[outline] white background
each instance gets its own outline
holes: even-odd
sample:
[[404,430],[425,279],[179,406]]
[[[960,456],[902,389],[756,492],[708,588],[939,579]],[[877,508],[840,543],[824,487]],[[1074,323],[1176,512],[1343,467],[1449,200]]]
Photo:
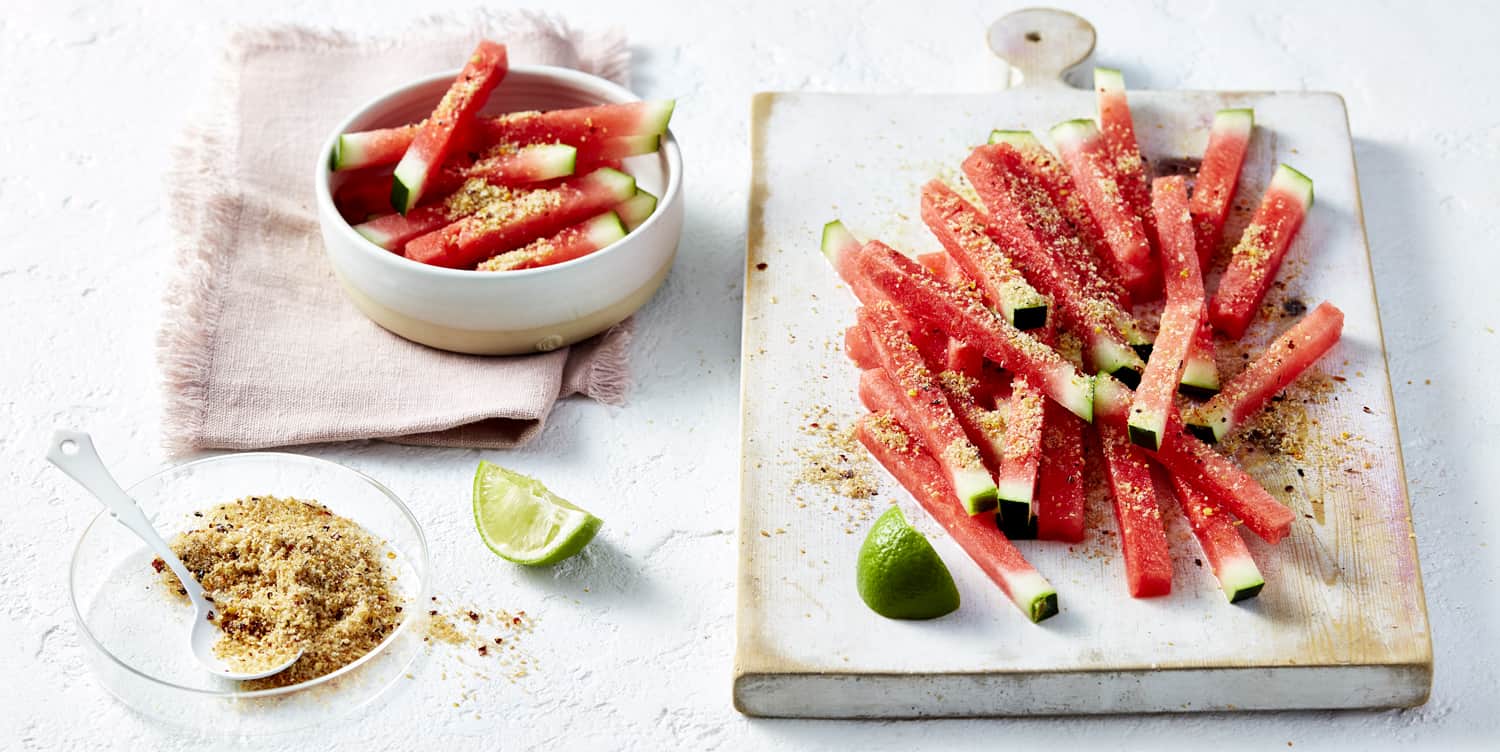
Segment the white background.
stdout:
[[[687,161],[688,222],[673,277],[640,317],[634,359],[638,385],[622,410],[579,401],[561,405],[542,439],[522,452],[498,453],[355,444],[307,450],[372,473],[410,501],[433,539],[439,592],[454,602],[526,610],[539,619],[526,644],[539,668],[523,680],[485,683],[457,707],[461,685],[440,678],[441,653],[370,716],[268,744],[362,749],[452,743],[506,748],[749,749],[1076,746],[1383,746],[1468,743],[1498,734],[1496,548],[1499,427],[1490,390],[1500,358],[1500,305],[1489,275],[1500,272],[1500,92],[1480,57],[1500,23],[1500,9],[1475,3],[1236,3],[1070,4],[1099,28],[1098,62],[1122,68],[1133,87],[1334,90],[1345,95],[1350,113],[1436,647],[1436,682],[1430,703],[1410,711],[868,723],[750,720],[729,706],[734,596],[739,313],[748,173],[748,97],[754,90],[971,91],[992,88],[1003,73],[983,44],[983,28],[1014,5],[1002,3],[659,3],[563,0],[549,4],[579,26],[622,26],[632,39],[638,93],[680,98],[673,124]],[[203,748],[131,714],[107,695],[83,667],[63,585],[71,544],[96,507],[40,459],[46,437],[57,424],[88,428],[124,480],[140,478],[162,462],[153,346],[160,295],[172,256],[162,203],[163,177],[175,136],[205,98],[225,35],[236,25],[293,22],[388,34],[421,15],[473,8],[470,3],[357,1],[127,4],[27,1],[0,16],[0,469],[0,748]],[[467,485],[480,456],[532,473],[607,520],[588,554],[548,573],[521,572],[487,553],[472,530]]]

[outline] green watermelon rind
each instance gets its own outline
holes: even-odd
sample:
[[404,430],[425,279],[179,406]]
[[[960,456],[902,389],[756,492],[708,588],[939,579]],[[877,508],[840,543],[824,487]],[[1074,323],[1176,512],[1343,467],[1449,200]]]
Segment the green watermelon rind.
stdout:
[[1123,92],[1125,88],[1125,82],[1122,72],[1118,69],[1095,67],[1093,74],[1094,86],[1096,90],[1110,92]]

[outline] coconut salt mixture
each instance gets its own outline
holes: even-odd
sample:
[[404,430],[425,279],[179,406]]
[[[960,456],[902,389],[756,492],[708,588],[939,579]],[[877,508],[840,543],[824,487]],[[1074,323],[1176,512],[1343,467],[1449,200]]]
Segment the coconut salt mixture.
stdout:
[[[315,501],[253,495],[197,513],[203,525],[178,535],[170,545],[203,587],[207,597],[216,607],[210,618],[217,620],[224,635],[215,647],[216,654],[238,670],[253,671],[274,665],[300,649],[304,655],[284,672],[243,684],[252,689],[288,686],[326,675],[369,653],[402,622],[403,605],[393,589],[396,578],[385,564],[396,556],[355,522],[337,515]],[[159,558],[152,563],[176,593],[185,596],[185,591]]]

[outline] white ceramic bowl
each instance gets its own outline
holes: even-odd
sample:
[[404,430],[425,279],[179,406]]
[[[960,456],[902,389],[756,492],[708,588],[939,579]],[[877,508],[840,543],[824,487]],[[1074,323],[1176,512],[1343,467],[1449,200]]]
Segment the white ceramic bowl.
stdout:
[[[315,181],[319,220],[325,248],[336,274],[353,303],[375,323],[403,337],[438,349],[475,354],[515,354],[552,350],[600,333],[631,315],[649,300],[665,279],[675,256],[684,218],[681,153],[669,130],[658,153],[625,159],[625,167],[641,187],[660,198],[654,214],[623,239],[598,252],[554,266],[499,273],[449,269],[422,264],[380,248],[361,236],[339,215],[331,196],[345,176],[328,169],[329,156],[339,133],[418,122],[433,109],[459,71],[433,75],[375,98],[338,124],[319,153]],[[639,100],[631,92],[607,80],[573,70],[547,66],[513,66],[484,109],[484,114],[579,107]]]

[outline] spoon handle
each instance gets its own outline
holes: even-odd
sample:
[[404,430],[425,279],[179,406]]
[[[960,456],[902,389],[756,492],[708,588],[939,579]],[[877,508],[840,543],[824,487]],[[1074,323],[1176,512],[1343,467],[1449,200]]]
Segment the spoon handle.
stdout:
[[90,492],[108,509],[114,518],[134,533],[152,549],[178,577],[196,607],[200,604],[202,597],[201,587],[167,543],[156,531],[142,509],[121,487],[102,462],[88,433],[78,431],[56,430],[50,442],[47,459]]

